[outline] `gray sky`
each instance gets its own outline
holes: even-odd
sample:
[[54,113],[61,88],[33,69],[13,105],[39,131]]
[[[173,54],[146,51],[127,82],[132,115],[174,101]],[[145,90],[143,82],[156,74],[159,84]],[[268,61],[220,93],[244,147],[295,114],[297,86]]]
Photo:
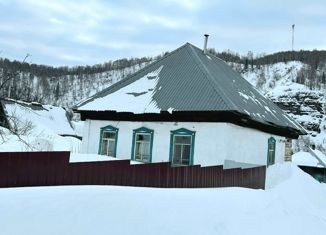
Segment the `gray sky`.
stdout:
[[53,65],[80,65],[100,63],[114,59],[157,55],[165,51],[171,51],[187,42],[202,48],[204,32],[210,34],[208,46],[220,51],[228,49],[244,54],[250,50],[256,53],[269,53],[291,49],[291,25],[295,23],[295,49],[326,49],[326,0],[277,0],[229,1],[217,0],[213,1],[195,0],[166,0],[156,1],[130,0],[112,1],[90,0],[84,1],[60,0],[56,1],[36,0],[0,0],[0,57],[22,60],[28,52],[32,55],[28,60],[34,63]]

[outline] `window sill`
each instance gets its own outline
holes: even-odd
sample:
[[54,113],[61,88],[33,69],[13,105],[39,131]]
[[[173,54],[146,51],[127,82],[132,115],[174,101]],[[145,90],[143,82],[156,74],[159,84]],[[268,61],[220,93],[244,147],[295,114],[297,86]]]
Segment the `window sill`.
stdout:
[[173,167],[184,167],[193,166],[191,164],[187,165],[183,164],[174,164],[172,162],[170,166]]
[[137,162],[145,164],[147,164],[152,163],[148,161],[144,161],[133,159],[131,159],[131,161]]

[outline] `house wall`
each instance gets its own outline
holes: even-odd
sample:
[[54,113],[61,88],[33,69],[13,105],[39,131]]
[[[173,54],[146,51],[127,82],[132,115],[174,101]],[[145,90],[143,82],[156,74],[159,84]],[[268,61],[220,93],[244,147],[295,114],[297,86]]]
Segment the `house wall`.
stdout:
[[250,164],[267,165],[267,158],[268,140],[270,137],[274,137],[276,141],[275,152],[275,163],[281,163],[284,161],[285,141],[285,137],[278,136],[259,131],[254,129],[241,127],[233,124],[227,124],[228,128],[227,136],[228,142],[233,144],[228,144],[227,157],[226,159]]
[[140,122],[112,121],[86,120],[84,130],[82,148],[82,153],[98,153],[100,137],[100,128],[109,125],[119,128],[117,147],[117,157],[123,159],[130,159],[131,155],[132,141],[133,130],[141,127],[145,127],[154,130],[152,160],[152,162],[165,162],[169,161],[170,143],[170,131],[181,128],[185,128],[196,132],[195,136],[194,157],[194,164],[199,164],[203,166],[222,165],[225,160],[229,160],[251,164],[266,165],[267,161],[267,140],[272,136],[277,140],[276,147],[276,162],[282,162],[284,157],[284,143],[279,141],[285,138],[261,132],[253,129],[242,127],[227,123],[179,122]]

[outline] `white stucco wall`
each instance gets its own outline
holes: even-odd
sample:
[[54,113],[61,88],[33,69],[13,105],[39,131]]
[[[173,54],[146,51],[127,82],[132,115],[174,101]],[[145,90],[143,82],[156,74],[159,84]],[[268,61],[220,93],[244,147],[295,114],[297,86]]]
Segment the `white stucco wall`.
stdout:
[[231,124],[227,124],[228,128],[227,136],[228,142],[233,144],[229,145],[227,157],[226,159],[245,163],[252,164],[267,165],[267,158],[268,140],[270,137],[274,137],[276,141],[275,154],[275,162],[280,163],[284,162],[285,141],[284,137],[274,135],[259,131],[254,129],[241,127],[236,125]]
[[221,165],[227,160],[252,164],[266,165],[267,159],[267,154],[268,138],[273,136],[276,140],[276,162],[282,162],[284,158],[284,142],[282,142],[285,138],[258,131],[253,129],[242,127],[227,123],[179,122],[137,122],[85,120],[82,148],[83,153],[98,153],[100,137],[100,128],[109,125],[119,128],[117,147],[117,157],[123,159],[130,159],[131,155],[132,141],[133,130],[141,127],[145,127],[154,130],[152,160],[152,162],[164,162],[169,161],[170,141],[170,131],[181,128],[185,128],[196,132],[195,136],[194,157],[194,164],[199,164],[204,166]]

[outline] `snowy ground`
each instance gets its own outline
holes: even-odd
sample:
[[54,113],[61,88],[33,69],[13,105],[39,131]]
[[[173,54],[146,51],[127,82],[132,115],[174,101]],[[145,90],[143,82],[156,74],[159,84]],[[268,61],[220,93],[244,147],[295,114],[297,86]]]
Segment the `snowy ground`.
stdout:
[[66,234],[161,234],[247,234],[325,234],[326,228],[326,185],[319,183],[293,165],[288,164],[292,176],[287,180],[268,190],[256,190],[240,188],[190,189],[165,189],[99,186],[45,187],[0,189],[0,220],[1,234],[11,235]]

